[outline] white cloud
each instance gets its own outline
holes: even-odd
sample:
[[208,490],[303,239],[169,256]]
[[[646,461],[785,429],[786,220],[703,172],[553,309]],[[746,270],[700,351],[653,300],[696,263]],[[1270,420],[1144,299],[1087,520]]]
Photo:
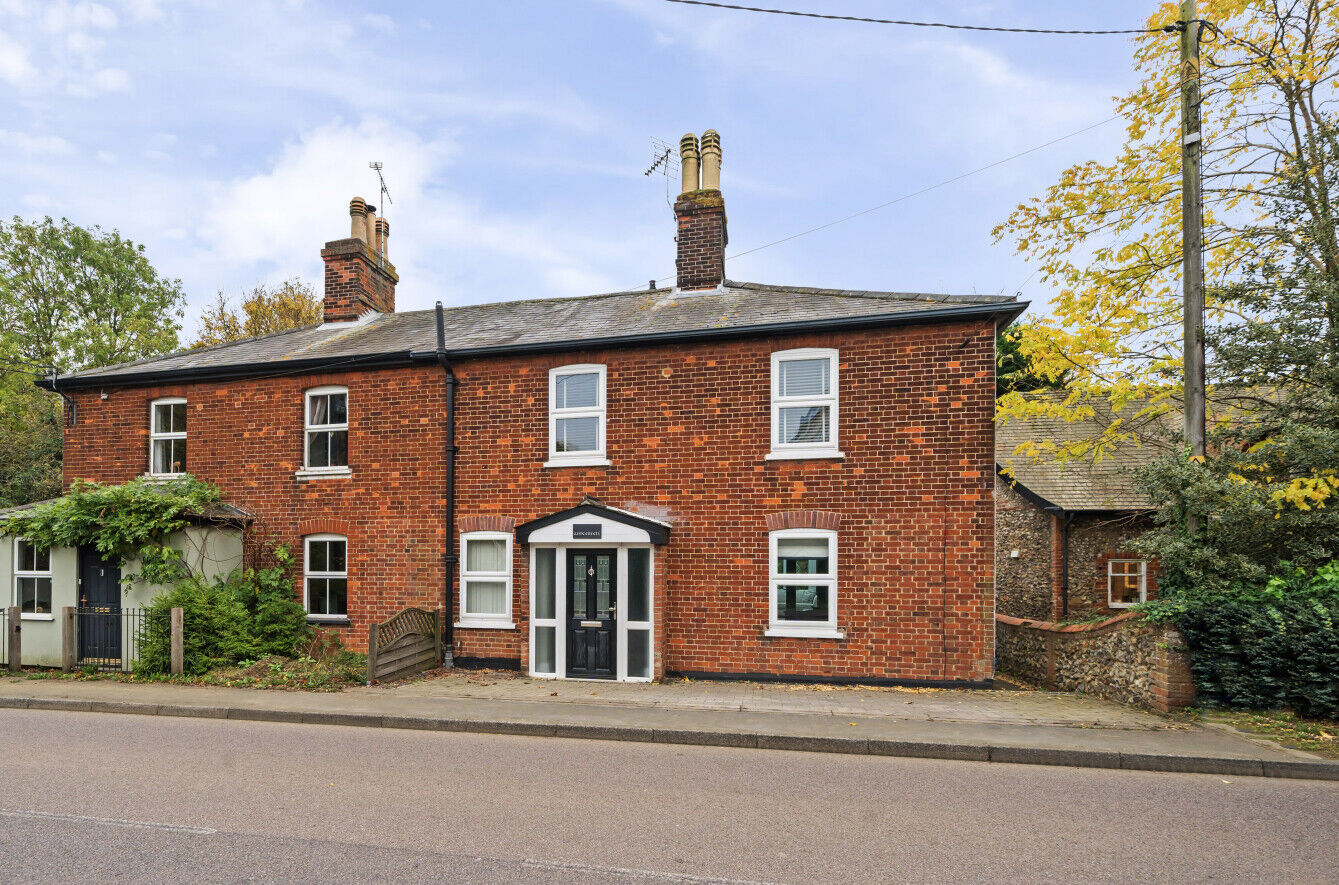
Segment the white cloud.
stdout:
[[75,147],[65,139],[55,135],[41,135],[0,129],[0,144],[9,150],[41,159],[59,156],[69,156],[76,153]]
[[37,78],[38,71],[31,61],[27,50],[4,31],[0,31],[0,79],[14,86],[23,87],[33,84]]
[[363,17],[363,21],[370,27],[377,30],[385,33],[389,33],[395,31],[395,22],[390,16],[379,13],[368,13]]
[[130,76],[125,70],[117,68],[103,68],[81,83],[71,83],[71,90],[76,94],[94,96],[112,93],[126,92],[130,90]]
[[88,28],[107,30],[116,28],[118,21],[114,12],[102,4],[91,2],[68,3],[57,0],[50,0],[45,6],[42,18],[42,27],[50,33],[61,33],[72,30]]

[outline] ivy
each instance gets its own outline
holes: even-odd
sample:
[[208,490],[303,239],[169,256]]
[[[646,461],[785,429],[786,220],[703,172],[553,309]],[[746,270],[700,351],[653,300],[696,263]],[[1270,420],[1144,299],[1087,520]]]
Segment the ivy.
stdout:
[[167,481],[140,479],[118,485],[76,480],[65,496],[6,517],[5,531],[47,548],[92,546],[108,559],[140,559],[143,575],[127,576],[126,581],[140,576],[152,583],[169,583],[183,576],[186,568],[179,552],[165,545],[167,537],[189,525],[191,517],[224,500],[219,488],[186,475]]

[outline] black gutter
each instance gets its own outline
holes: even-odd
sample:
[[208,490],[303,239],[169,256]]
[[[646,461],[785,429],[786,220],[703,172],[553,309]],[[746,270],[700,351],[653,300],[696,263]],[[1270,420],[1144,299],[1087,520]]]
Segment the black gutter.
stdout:
[[[874,315],[641,334],[453,349],[445,353],[451,359],[615,348],[670,343],[921,324],[947,320],[967,320],[994,317],[1001,323],[1009,323],[1025,311],[1030,302],[1002,303]],[[238,379],[285,375],[336,368],[399,368],[437,361],[439,350],[427,351],[398,351],[358,356],[336,356],[231,365],[60,378],[57,384],[60,389],[83,389],[216,379]],[[49,380],[44,379],[37,385],[54,390]]]
[[444,373],[445,394],[445,454],[446,458],[445,471],[445,519],[447,540],[444,561],[445,571],[444,598],[443,644],[447,661],[453,659],[454,645],[454,584],[457,563],[455,521],[456,493],[456,465],[458,449],[455,430],[456,416],[456,394],[458,382],[446,352],[443,307],[439,300],[435,306],[437,344],[435,356]]

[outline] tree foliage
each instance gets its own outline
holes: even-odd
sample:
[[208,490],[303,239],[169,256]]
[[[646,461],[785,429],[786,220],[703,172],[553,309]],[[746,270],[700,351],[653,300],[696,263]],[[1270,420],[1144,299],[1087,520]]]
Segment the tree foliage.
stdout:
[[1063,389],[1069,377],[1069,372],[1064,372],[1054,379],[1041,374],[1035,370],[1029,357],[1022,352],[1021,342],[1025,332],[1019,324],[1015,323],[999,331],[996,344],[997,378],[997,397],[1013,392],[1031,392],[1050,389]]
[[313,288],[300,280],[294,278],[274,287],[258,285],[240,301],[240,310],[234,309],[229,298],[222,290],[218,292],[214,303],[201,316],[201,331],[191,347],[201,347],[225,343],[311,325],[322,322],[322,301]]
[[160,277],[146,258],[143,247],[99,228],[87,229],[46,218],[32,223],[16,218],[0,225],[0,506],[10,506],[54,496],[60,489],[61,406],[58,397],[35,388],[33,382],[56,368],[66,372],[158,355],[176,349],[184,299],[179,282]]
[[[1134,62],[1143,79],[1136,89],[1116,102],[1126,126],[1126,140],[1113,160],[1084,162],[1065,170],[1045,195],[1022,205],[995,231],[998,238],[1012,240],[1018,252],[1039,266],[1044,279],[1057,287],[1050,314],[1027,326],[1019,348],[1041,375],[1054,380],[1069,372],[1065,413],[1074,420],[1087,417],[1092,399],[1107,399],[1115,413],[1136,402],[1143,417],[1178,408],[1181,391],[1181,158],[1179,46],[1175,35],[1155,33],[1136,38]],[[1332,211],[1335,155],[1325,148],[1325,106],[1334,98],[1339,52],[1339,5],[1300,0],[1204,0],[1200,14],[1213,24],[1205,29],[1202,70],[1203,93],[1205,258],[1209,324],[1255,314],[1235,284],[1250,267],[1290,263],[1294,252],[1333,280],[1339,277],[1332,240],[1290,241],[1272,220],[1271,201],[1287,200],[1296,224],[1325,221]],[[1129,426],[1117,421],[1083,451],[1095,457],[1129,437]],[[1001,420],[1034,414],[1038,406],[1017,393],[1000,399]],[[1152,28],[1177,21],[1177,4],[1164,1],[1147,21]],[[1061,459],[1076,454],[1059,445],[1054,454]]]

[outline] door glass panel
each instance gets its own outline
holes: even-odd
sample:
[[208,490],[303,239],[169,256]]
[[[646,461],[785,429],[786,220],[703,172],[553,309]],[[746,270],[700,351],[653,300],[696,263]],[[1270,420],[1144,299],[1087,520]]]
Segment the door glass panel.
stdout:
[[491,615],[506,615],[506,583],[502,581],[467,581],[466,608],[466,614]]
[[596,557],[596,570],[595,581],[597,617],[603,619],[612,617],[610,610],[612,602],[611,597],[610,566],[612,557],[606,555]]
[[649,678],[651,674],[650,638],[651,634],[649,630],[629,630],[627,634],[627,676],[637,678]]
[[587,576],[586,572],[588,568],[587,557],[583,555],[577,555],[573,557],[572,578],[572,598],[571,602],[573,617],[585,617],[587,610],[586,600]]
[[556,648],[556,628],[551,626],[537,626],[535,632],[535,672],[540,673],[556,673]]
[[555,619],[556,579],[555,571],[556,563],[556,549],[538,549],[535,554],[536,572],[536,586],[535,617],[541,619]]
[[628,554],[628,610],[627,617],[629,621],[641,622],[650,620],[650,549],[629,549]]

